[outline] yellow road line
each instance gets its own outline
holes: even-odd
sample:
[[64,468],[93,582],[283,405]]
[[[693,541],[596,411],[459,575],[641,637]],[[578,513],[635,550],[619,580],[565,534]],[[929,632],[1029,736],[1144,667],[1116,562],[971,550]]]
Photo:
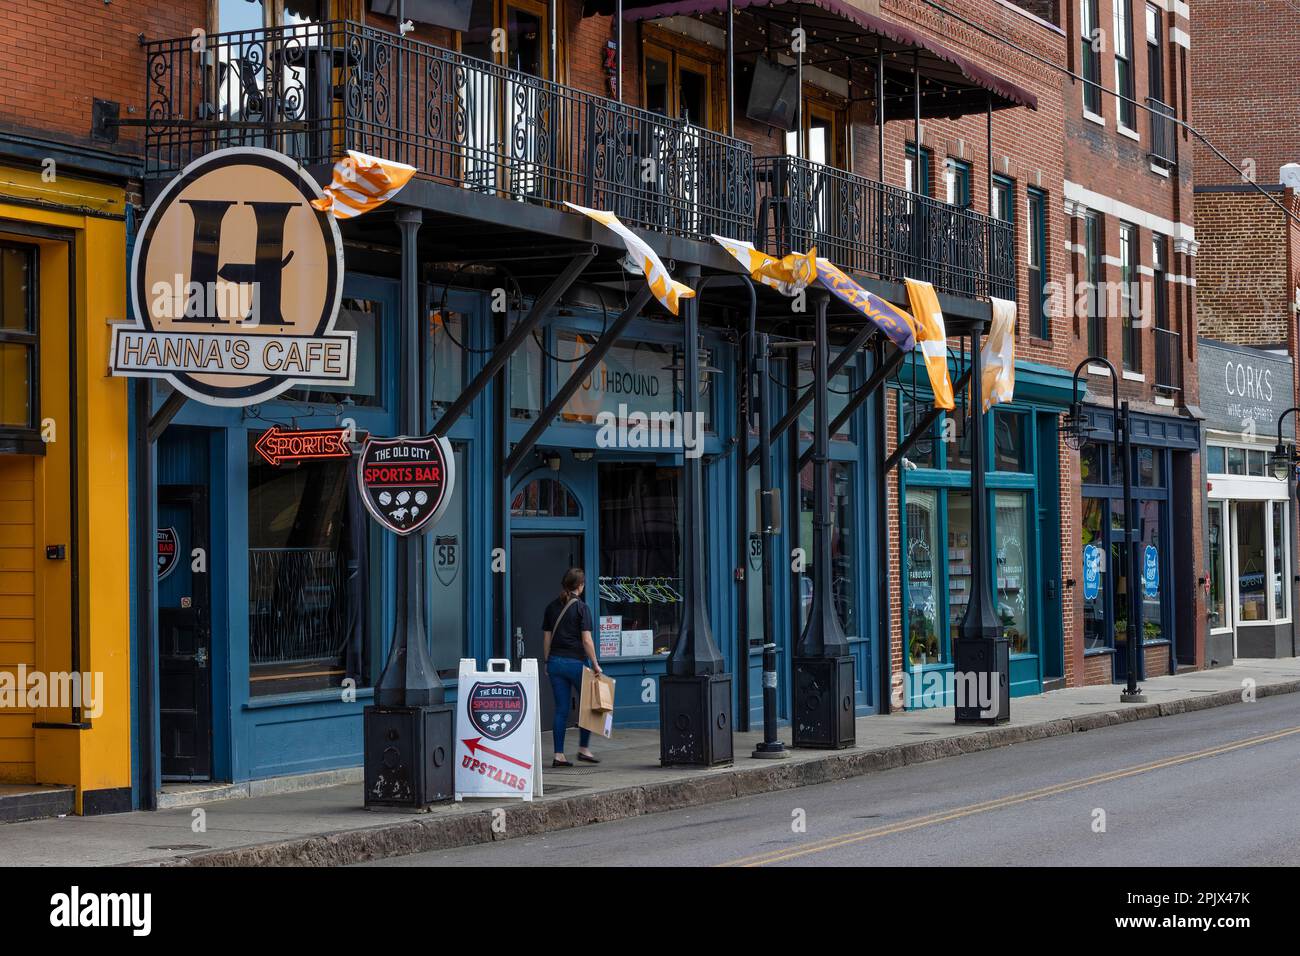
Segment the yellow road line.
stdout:
[[1025,792],[886,825],[829,838],[803,846],[755,854],[719,864],[723,866],[760,866],[793,859],[880,837],[887,836],[1063,793],[1230,752],[1239,749],[1266,743],[1300,733],[1300,726],[1257,736],[1190,753]]

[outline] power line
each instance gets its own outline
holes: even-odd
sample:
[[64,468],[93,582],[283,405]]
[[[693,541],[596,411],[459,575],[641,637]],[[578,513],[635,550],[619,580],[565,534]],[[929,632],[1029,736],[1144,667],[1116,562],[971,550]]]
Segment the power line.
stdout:
[[1236,172],[1244,182],[1250,185],[1294,222],[1300,226],[1300,218],[1234,163],[1202,133],[1190,124],[1174,116],[1162,113],[1106,87],[1102,83],[1090,80],[1021,46],[985,27],[951,10],[934,0],[924,0],[927,5],[987,36],[1077,81],[1093,86],[1099,91],[1129,102],[1135,107],[1162,118],[1183,128],[1202,143],[1217,157]]

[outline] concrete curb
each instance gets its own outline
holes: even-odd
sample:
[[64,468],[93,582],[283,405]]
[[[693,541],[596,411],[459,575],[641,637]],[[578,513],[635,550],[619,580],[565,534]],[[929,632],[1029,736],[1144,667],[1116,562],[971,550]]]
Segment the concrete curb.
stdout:
[[[798,762],[761,762],[756,766],[702,774],[699,778],[668,781],[451,815],[407,818],[391,824],[222,850],[208,851],[136,865],[225,867],[244,866],[334,866],[496,841],[508,838],[492,831],[494,809],[503,809],[509,838],[538,834],[835,781],[912,764],[1117,725],[1241,703],[1242,691],[1234,690],[1022,725],[1010,725],[938,740],[866,750],[841,751]],[[1257,686],[1257,698],[1300,692],[1300,680]]]

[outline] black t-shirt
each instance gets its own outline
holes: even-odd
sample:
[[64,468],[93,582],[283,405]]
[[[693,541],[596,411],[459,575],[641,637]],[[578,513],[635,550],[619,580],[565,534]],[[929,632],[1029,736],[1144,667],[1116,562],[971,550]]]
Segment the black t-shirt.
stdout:
[[575,601],[556,628],[556,623],[568,599],[558,597],[545,608],[543,624],[543,631],[553,631],[549,655],[585,660],[586,656],[582,640],[582,631],[593,631],[592,618],[589,606],[580,598]]

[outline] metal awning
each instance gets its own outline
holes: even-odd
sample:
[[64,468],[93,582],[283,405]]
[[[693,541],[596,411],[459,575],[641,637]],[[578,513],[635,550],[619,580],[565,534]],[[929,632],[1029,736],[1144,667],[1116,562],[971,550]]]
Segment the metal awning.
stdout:
[[[773,4],[770,0],[733,0],[735,10],[790,30],[799,18],[808,32],[813,63],[824,68],[836,62],[860,62],[875,57],[877,51],[894,56],[893,69],[910,71],[912,55],[916,54],[918,71],[936,86],[929,95],[923,90],[922,114],[926,116],[959,116],[985,108],[987,93],[993,95],[992,108],[1026,107],[1037,110],[1037,95],[913,29],[860,9],[847,0],[806,0]],[[623,15],[626,20],[651,20],[677,16],[726,15],[727,0],[623,0]],[[584,0],[583,15],[610,15],[615,12],[615,0]],[[913,108],[909,99],[886,111],[889,117],[912,116]],[[901,55],[907,54],[906,63],[900,64]]]

